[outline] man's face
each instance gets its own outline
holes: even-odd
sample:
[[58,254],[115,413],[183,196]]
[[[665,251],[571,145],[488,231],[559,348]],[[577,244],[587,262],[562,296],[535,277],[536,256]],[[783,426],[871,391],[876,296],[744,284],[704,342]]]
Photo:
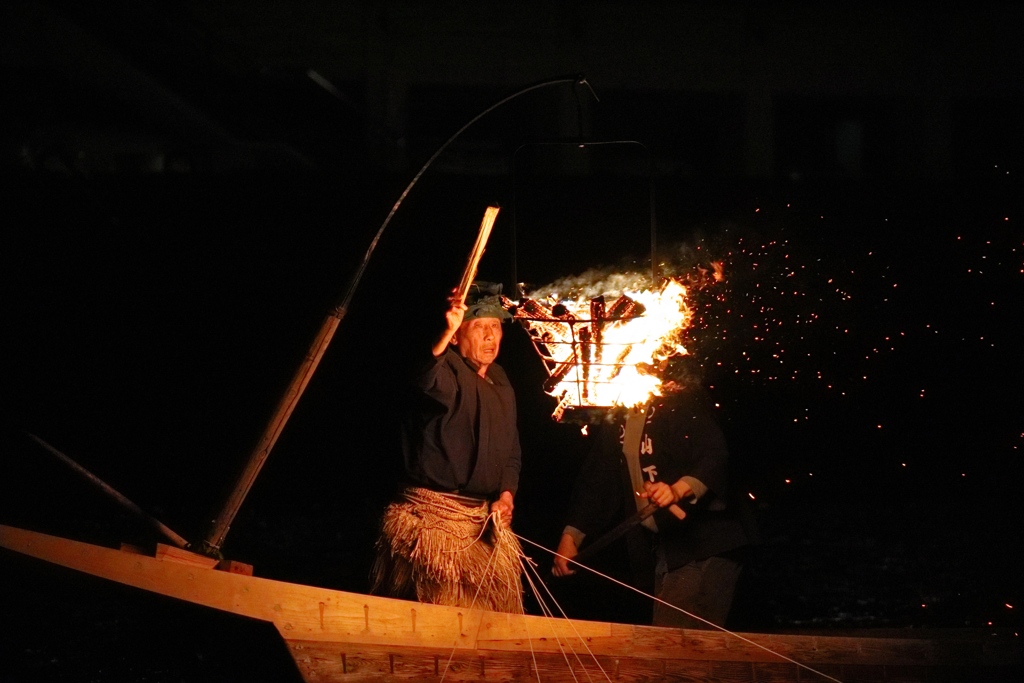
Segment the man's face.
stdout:
[[486,366],[494,363],[499,351],[500,344],[502,337],[502,325],[500,320],[496,318],[476,318],[463,322],[456,334],[454,340],[458,350],[461,355],[481,366]]

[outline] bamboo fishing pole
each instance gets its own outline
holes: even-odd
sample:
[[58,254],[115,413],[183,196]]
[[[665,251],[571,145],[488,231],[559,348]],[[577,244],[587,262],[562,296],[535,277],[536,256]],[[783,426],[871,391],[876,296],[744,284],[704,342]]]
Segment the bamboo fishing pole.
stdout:
[[[334,309],[326,316],[316,337],[278,404],[276,409],[253,450],[235,486],[217,517],[214,520],[200,550],[206,554],[220,558],[220,548],[233,520],[291,415],[317,367],[345,312],[340,305]],[[472,283],[498,213],[499,207],[489,206],[485,212],[477,237],[457,292],[460,303],[464,302]]]
[[597,99],[585,77],[575,76],[550,80],[526,87],[502,99],[477,115],[458,130],[427,160],[403,191],[374,235],[341,300],[326,316],[313,342],[279,402],[275,411],[253,450],[233,490],[219,513],[213,520],[200,550],[208,555],[220,557],[220,548],[241,505],[293,411],[346,313],[371,257],[385,230],[406,197],[436,158],[467,129],[488,114],[508,102],[525,94],[543,87],[564,84],[583,86]]

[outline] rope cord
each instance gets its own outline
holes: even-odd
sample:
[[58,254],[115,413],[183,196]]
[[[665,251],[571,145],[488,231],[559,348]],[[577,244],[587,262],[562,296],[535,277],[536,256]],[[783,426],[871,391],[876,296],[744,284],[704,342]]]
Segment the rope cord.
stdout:
[[[523,575],[541,607],[544,616],[552,620],[556,618],[553,612],[544,599],[534,580],[542,586],[585,648],[607,681],[611,680],[572,622],[555,599],[541,577],[534,562],[519,547],[518,556]],[[481,532],[473,542],[478,542],[490,524],[494,530],[496,545],[518,537],[510,529],[502,525],[500,511],[495,511],[489,514],[482,527]],[[555,641],[575,682],[579,681],[566,649],[573,655],[589,681],[593,682],[593,678],[576,650],[568,640],[563,646],[562,638],[555,631]],[[483,586],[493,571],[497,553],[492,553],[484,569],[484,580],[479,584],[468,609],[474,609]],[[534,669],[540,681],[540,673],[533,644],[533,639],[527,624],[523,623],[527,630],[527,640],[529,644]],[[458,647],[457,640],[453,645],[439,681],[444,681]]]
[[[551,601],[558,609],[562,616],[570,625],[577,638],[583,645],[606,681],[611,681],[610,677],[601,665],[597,657],[590,648],[586,641],[576,628],[574,623],[567,615],[542,578],[534,563],[524,553],[522,557],[527,561],[523,561],[524,571],[533,593],[546,616],[553,619],[555,618],[553,613],[546,603],[544,598],[540,593],[529,574],[531,570],[536,577],[537,581],[544,589]],[[588,681],[593,679],[577,652],[569,645],[573,653],[583,670],[587,675]],[[570,670],[575,680],[576,676],[570,664]],[[556,641],[561,645],[556,633]]]
[[[494,562],[497,557],[497,552],[492,552],[489,556],[483,575],[484,579],[478,584],[469,608],[471,611],[475,606],[481,591],[494,567]],[[474,541],[470,545],[479,541],[487,527],[487,522],[494,523],[496,532],[500,527],[500,514],[492,511],[481,527],[481,532]],[[458,642],[456,639],[439,681],[443,683],[446,675],[449,669],[455,653],[458,647]],[[510,530],[505,529],[506,533],[511,533]],[[500,531],[498,533],[500,537]]]
[[[566,557],[514,532],[501,524],[500,512],[494,511],[488,515],[484,528],[490,524],[494,530],[496,545],[502,543],[504,537],[521,541],[556,556],[561,557],[598,576],[702,622],[713,628],[828,680],[838,683],[842,681],[694,614],[581,563]],[[556,599],[532,560],[520,547],[518,551],[519,562],[527,584],[537,600],[544,617],[553,620],[559,618],[547,602],[548,598],[572,629],[576,636],[606,680],[611,680],[598,659]],[[559,635],[556,629],[554,637],[556,644],[575,682],[579,680],[570,658],[570,652],[590,682],[594,679],[570,640]],[[480,582],[468,609],[474,609],[486,580],[495,570],[497,551],[490,554],[484,569],[485,580]],[[456,639],[439,680],[444,681],[459,646]],[[540,675],[533,646],[533,638],[527,627],[527,635],[534,667],[539,681]],[[482,534],[474,542],[479,542]]]
[[[578,680],[568,655],[566,652],[566,648],[556,630],[554,634],[555,641],[570,673],[574,680]],[[554,619],[554,616],[549,607],[541,599],[539,602],[543,615],[549,619]],[[540,597],[540,594],[529,573],[524,572],[527,580],[534,595]],[[570,644],[567,644],[569,649],[579,662],[579,657]]]
[[536,657],[536,653],[533,647],[532,636],[529,630],[528,622],[524,622],[524,626],[527,633],[527,642],[529,643],[531,655],[531,659],[533,663],[534,671],[536,672],[538,683],[540,679],[539,667],[537,663]]
[[520,541],[527,543],[553,555],[570,561],[574,564],[594,574],[646,597],[654,601],[669,607],[707,624],[714,628],[806,670],[836,683],[844,683],[835,678],[747,638],[735,632],[731,631],[669,603],[655,596],[646,593],[630,585],[573,560],[547,548],[522,536],[515,534]]

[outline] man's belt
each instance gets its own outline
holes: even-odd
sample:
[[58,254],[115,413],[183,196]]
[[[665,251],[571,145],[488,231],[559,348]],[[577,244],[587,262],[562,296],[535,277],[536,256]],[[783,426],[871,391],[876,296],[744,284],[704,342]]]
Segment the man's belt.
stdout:
[[415,489],[425,489],[430,491],[435,494],[442,496],[446,499],[459,504],[465,507],[475,508],[479,508],[487,503],[487,499],[482,497],[463,494],[456,492],[440,490],[419,486],[408,486],[403,491],[403,495],[408,499],[416,499]]
[[486,498],[482,497],[463,494],[455,492],[446,492],[442,491],[441,494],[450,499],[468,507],[480,507],[488,502]]

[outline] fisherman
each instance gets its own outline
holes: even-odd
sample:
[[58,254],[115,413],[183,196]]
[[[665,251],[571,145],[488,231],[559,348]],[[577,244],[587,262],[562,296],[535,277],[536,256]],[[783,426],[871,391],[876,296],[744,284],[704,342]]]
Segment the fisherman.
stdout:
[[404,420],[402,438],[406,473],[409,483],[399,500],[385,509],[373,573],[373,591],[424,602],[523,613],[520,546],[510,530],[521,463],[515,394],[504,371],[496,362],[502,338],[502,322],[512,316],[500,304],[500,286],[474,282],[465,304],[453,298],[445,316],[446,325],[414,381],[415,405]]
[[[753,526],[739,515],[741,502],[730,499],[727,474],[728,453],[723,434],[708,409],[695,364],[688,356],[679,356],[664,367],[671,379],[661,386],[665,396],[656,397],[643,406],[623,411],[618,420],[594,430],[595,441],[575,483],[567,519],[552,572],[561,578],[576,572],[569,559],[576,557],[585,539],[597,538],[613,524],[630,515],[639,520],[639,510],[654,502],[659,510],[632,529],[626,539],[634,572],[646,572],[647,576],[636,576],[634,581],[649,588],[652,570],[654,595],[662,601],[654,604],[653,623],[657,626],[708,628],[725,625],[742,565],[742,552],[752,539]],[[698,617],[692,618],[672,605]]]

